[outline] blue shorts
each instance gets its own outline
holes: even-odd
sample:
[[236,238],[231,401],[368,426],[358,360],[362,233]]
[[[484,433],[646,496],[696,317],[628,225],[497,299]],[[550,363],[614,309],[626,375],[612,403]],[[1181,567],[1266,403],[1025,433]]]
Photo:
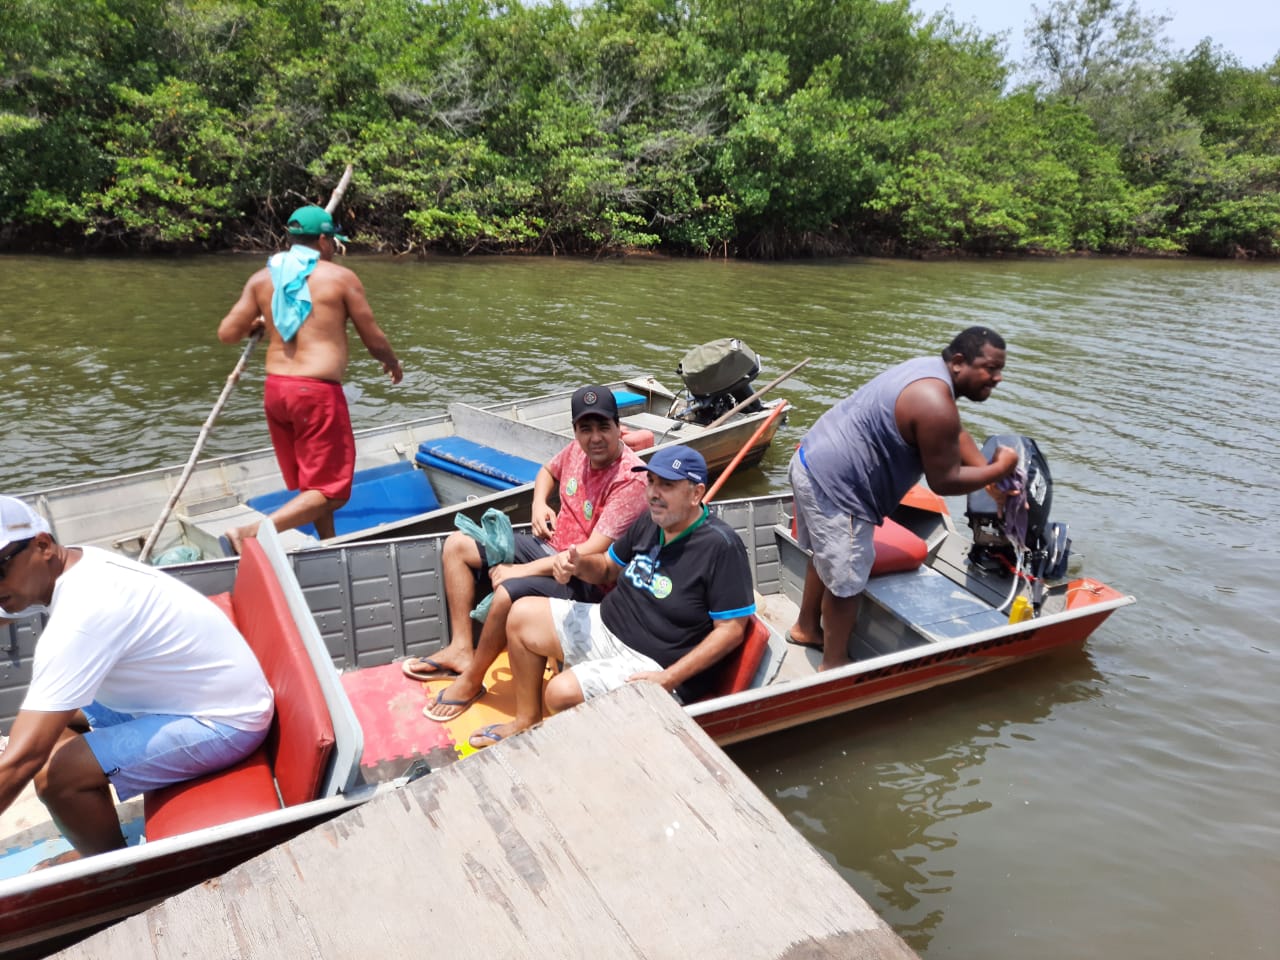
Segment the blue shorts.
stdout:
[[252,753],[265,739],[269,728],[254,732],[241,731],[221,723],[182,715],[130,715],[114,711],[96,702],[83,709],[92,730],[83,737],[122,801],[142,793],[226,768]]

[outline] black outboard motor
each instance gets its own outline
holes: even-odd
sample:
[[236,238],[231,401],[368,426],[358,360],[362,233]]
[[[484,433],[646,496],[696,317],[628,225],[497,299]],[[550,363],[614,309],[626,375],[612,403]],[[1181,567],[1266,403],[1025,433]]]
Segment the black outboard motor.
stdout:
[[[1024,545],[1027,551],[1023,558],[1024,571],[1040,581],[1061,579],[1066,575],[1070,546],[1067,525],[1048,521],[1052,499],[1052,482],[1048,466],[1033,438],[1016,435],[996,435],[988,438],[982,448],[983,455],[990,461],[1000,445],[1018,450],[1020,469],[1026,474],[1027,520]],[[986,571],[1002,570],[1011,574],[1017,563],[1015,540],[998,514],[995,502],[983,488],[967,496],[966,515],[974,539],[969,562]]]
[[[759,372],[758,356],[742,341],[735,338],[726,338],[703,344],[690,350],[682,360],[677,370],[689,395],[688,402],[677,415],[682,419],[704,425],[709,424],[741,402],[747,400],[753,392],[751,384]],[[744,408],[742,412],[755,412],[763,408],[758,398]]]

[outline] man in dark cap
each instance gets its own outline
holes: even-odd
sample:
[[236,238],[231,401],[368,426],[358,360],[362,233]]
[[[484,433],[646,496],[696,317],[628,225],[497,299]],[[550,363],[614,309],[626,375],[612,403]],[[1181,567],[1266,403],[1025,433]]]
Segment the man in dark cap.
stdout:
[[[394,384],[404,376],[399,361],[374,317],[361,282],[353,271],[332,262],[340,236],[329,212],[316,205],[295,210],[286,226],[295,244],[288,250],[272,255],[267,266],[250,276],[239,299],[219,325],[218,336],[223,343],[236,344],[264,323],[268,339],[264,403],[271,439],[287,488],[299,493],[270,516],[278,531],[313,523],[321,539],[335,536],[333,515],[350,497],[355,461],[355,444],[342,383],[349,359],[347,323],[351,322],[368,352],[379,362]],[[225,546],[237,554],[242,538],[256,534],[256,524],[227,530]]]
[[[615,585],[599,605],[557,598],[527,597],[515,604],[508,620],[510,661],[516,689],[516,713],[511,723],[486,726],[472,735],[469,744],[479,749],[533,726],[542,719],[543,705],[558,712],[633,681],[649,680],[689,702],[707,694],[713,677],[705,671],[742,644],[755,606],[750,567],[744,544],[729,526],[703,504],[707,478],[706,462],[695,450],[680,445],[658,449],[648,463],[634,469],[645,472],[648,508],[605,553],[584,555],[572,548],[555,559],[555,577],[562,582],[572,576],[590,583]],[[562,662],[565,668],[547,683],[544,696],[542,681],[547,660]]]
[[[420,680],[454,678],[449,686],[436,692],[424,714],[441,723],[455,718],[486,692],[482,680],[507,643],[507,617],[512,604],[522,596],[558,597],[598,603],[602,593],[594,586],[569,577],[559,583],[552,575],[555,558],[573,548],[583,555],[603,554],[645,508],[645,485],[635,470],[644,464],[623,442],[616,400],[607,386],[585,386],[574,392],[570,403],[575,439],[539,470],[533,486],[532,534],[516,533],[514,562],[494,565],[479,542],[458,530],[446,539],[443,556],[445,594],[449,614],[450,644],[436,655],[406,659],[403,669],[407,676]],[[494,593],[478,642],[473,652],[470,612],[485,580]],[[548,504],[557,487],[560,504],[558,515]]]

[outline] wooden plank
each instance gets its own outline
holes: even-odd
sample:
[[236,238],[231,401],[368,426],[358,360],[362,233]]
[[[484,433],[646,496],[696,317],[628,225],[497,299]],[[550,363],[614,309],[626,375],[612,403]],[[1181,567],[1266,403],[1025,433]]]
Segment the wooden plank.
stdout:
[[656,686],[635,683],[334,819],[215,879],[170,899],[57,955],[68,958],[242,958],[371,956],[675,958],[679,957],[910,958],[915,956],[674,702]]

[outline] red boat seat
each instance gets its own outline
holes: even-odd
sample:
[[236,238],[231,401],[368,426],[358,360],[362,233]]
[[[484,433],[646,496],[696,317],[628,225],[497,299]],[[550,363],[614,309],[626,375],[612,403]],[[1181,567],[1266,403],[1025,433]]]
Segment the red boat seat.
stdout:
[[875,558],[870,576],[874,577],[880,575],[914,570],[922,565],[928,557],[928,547],[924,540],[906,528],[891,519],[885,519],[882,525],[875,529],[874,538]]
[[717,673],[717,679],[708,698],[723,696],[745,690],[749,688],[767,649],[770,636],[768,628],[758,617],[753,615],[748,622],[746,637],[740,645],[713,668]]
[[311,660],[293,619],[283,589],[258,541],[245,539],[232,593],[210,598],[235,623],[257,657],[274,692],[276,712],[266,741],[255,753],[230,768],[147,793],[144,798],[145,834],[149,841],[223,823],[316,799],[335,741],[333,723]]
[[[928,557],[928,545],[923,539],[893,520],[886,518],[881,526],[875,529],[873,537],[875,557],[869,576],[874,577],[885,574],[911,571],[922,565]],[[794,513],[791,520],[791,536],[796,537],[796,521]]]

